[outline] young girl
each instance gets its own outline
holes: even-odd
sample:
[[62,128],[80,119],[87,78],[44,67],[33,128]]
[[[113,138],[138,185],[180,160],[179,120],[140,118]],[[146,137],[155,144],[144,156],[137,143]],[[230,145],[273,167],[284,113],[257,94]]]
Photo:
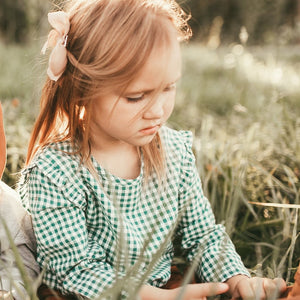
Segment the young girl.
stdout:
[[[37,275],[39,271],[38,265],[35,259],[36,242],[33,232],[31,219],[27,212],[24,210],[19,197],[16,192],[6,185],[4,182],[0,181],[0,299],[9,299],[24,300],[28,296],[24,288],[24,283],[21,275],[16,263],[15,255],[8,238],[7,232],[4,228],[3,221],[7,225],[14,242],[23,261],[28,276],[30,276],[33,280]],[[6,157],[6,145],[3,124],[2,106],[0,102],[0,180],[1,178],[5,167]]]
[[[125,298],[127,288],[136,281],[145,280],[139,291],[140,299],[175,299],[179,292],[184,293],[184,299],[203,299],[207,296],[228,291],[235,297],[252,298],[259,297],[271,299],[276,291],[285,287],[285,283],[279,279],[274,280],[251,278],[222,227],[216,224],[208,201],[203,194],[192,151],[192,138],[189,132],[171,130],[164,126],[173,109],[177,81],[181,75],[180,41],[188,38],[190,34],[187,17],[174,0],[72,0],[64,11],[49,14],[49,21],[54,29],[50,33],[43,51],[49,47],[53,48],[49,60],[48,77],[42,92],[41,111],[34,128],[29,146],[27,165],[20,182],[20,190],[24,204],[31,213],[38,246],[38,261],[41,267],[45,268],[44,283],[50,287],[65,293],[91,298],[103,295],[115,284],[123,281]],[[197,263],[196,273],[202,283],[187,285],[185,289],[161,289],[168,283],[174,251],[171,234],[180,236],[182,249],[188,261]],[[145,273],[152,266],[151,274]],[[155,261],[158,252],[161,256]]]

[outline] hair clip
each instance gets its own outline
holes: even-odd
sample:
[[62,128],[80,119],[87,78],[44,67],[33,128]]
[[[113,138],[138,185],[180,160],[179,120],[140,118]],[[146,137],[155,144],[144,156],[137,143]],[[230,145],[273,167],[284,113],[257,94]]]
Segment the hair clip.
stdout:
[[67,63],[67,52],[66,47],[68,38],[68,34],[70,26],[69,18],[67,14],[62,11],[48,13],[48,20],[53,28],[48,34],[48,38],[42,49],[42,53],[44,54],[48,48],[53,48],[49,58],[49,63],[47,73],[50,79],[56,81],[59,79],[65,70]]

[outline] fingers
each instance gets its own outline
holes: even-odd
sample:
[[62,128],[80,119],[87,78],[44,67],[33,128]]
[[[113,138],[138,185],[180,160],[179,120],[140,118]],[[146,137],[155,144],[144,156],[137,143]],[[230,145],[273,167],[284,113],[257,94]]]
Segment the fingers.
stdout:
[[234,292],[232,296],[233,296],[234,299],[241,298],[245,300],[252,300],[256,299],[255,296],[255,292],[253,284],[255,282],[251,282],[252,278],[243,278],[245,279],[241,279],[237,284]]
[[279,293],[282,293],[286,291],[287,287],[286,282],[281,278],[276,278],[273,280],[279,291]]
[[[244,300],[271,300],[276,299],[280,293],[284,292],[286,288],[286,284],[284,280],[279,278],[273,279],[261,278],[257,277],[249,278],[245,277],[238,281],[238,282],[233,293],[233,299],[241,298]],[[181,299],[188,300],[204,300],[208,297],[218,295],[227,292],[229,288],[228,284],[220,283],[205,283],[203,284],[196,284],[188,285],[184,287],[177,289],[176,295],[181,292],[185,296]]]
[[194,299],[195,300],[206,299],[206,297],[218,295],[224,293],[228,291],[229,287],[227,284],[223,283],[204,283],[202,284],[192,284],[176,289],[176,294],[183,293],[183,297],[182,299],[186,300],[190,300]]
[[279,295],[286,290],[286,284],[284,280],[280,278],[276,278],[273,280],[264,278],[263,285],[266,295],[266,299],[276,299],[278,296]]
[[[273,287],[273,285],[271,285],[271,280],[269,280],[265,278],[253,277],[255,278],[251,278],[250,281],[254,296],[254,299],[258,299],[256,300],[262,299],[260,300],[266,299],[267,295],[264,288],[264,282],[267,281],[268,281],[269,285]],[[271,291],[271,288],[270,289]]]
[[245,300],[266,300],[277,299],[278,295],[286,289],[286,284],[283,279],[277,278],[273,280],[272,279],[264,278],[252,277],[254,278],[244,279],[239,281],[237,285],[236,289],[233,295],[234,299],[240,297]]
[[205,284],[200,284],[201,286],[201,290],[202,296],[206,297],[211,296],[222,294],[228,291],[229,287],[227,284],[223,283],[203,283]]

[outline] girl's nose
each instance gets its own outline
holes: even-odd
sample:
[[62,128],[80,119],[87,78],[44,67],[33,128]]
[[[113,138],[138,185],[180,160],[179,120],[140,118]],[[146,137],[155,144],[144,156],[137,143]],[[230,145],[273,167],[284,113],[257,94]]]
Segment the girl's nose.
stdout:
[[145,110],[144,114],[144,118],[147,119],[159,119],[163,117],[164,113],[164,100],[162,96],[158,96],[157,98],[152,100],[152,102],[149,107]]

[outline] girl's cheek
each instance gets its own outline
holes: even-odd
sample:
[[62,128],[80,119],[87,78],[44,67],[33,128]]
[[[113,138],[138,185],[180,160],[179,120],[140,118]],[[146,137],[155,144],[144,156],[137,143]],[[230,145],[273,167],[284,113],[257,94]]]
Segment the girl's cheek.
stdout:
[[166,107],[165,106],[164,113],[164,122],[166,122],[168,120],[172,113],[174,108],[174,105],[170,104]]
[[167,107],[168,105],[167,109],[169,114],[169,117],[172,113],[175,105],[175,97],[176,93],[175,92],[171,92],[173,93],[170,96],[169,102],[168,100],[167,102]]

